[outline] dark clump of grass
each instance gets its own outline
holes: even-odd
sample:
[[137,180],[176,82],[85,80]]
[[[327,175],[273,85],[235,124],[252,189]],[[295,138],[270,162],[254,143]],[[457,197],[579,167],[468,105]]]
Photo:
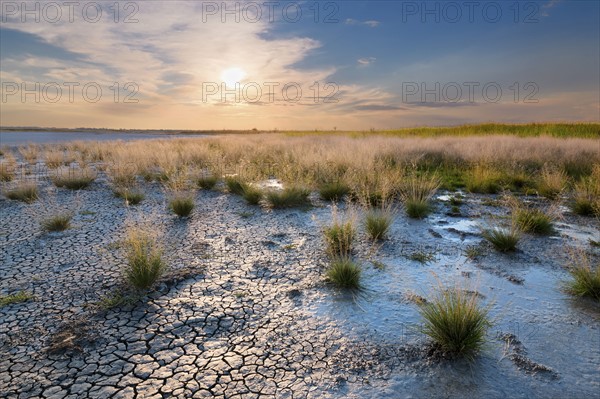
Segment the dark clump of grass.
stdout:
[[145,199],[145,194],[140,191],[134,190],[127,188],[117,188],[113,191],[116,197],[121,198],[125,200],[127,204],[132,205],[137,205]]
[[417,261],[421,263],[427,263],[431,261],[435,260],[435,253],[431,252],[421,251],[417,251],[412,253],[409,257],[412,260]]
[[27,203],[31,203],[38,199],[39,197],[37,185],[30,183],[23,183],[12,189],[7,191],[5,195],[8,199],[21,201]]
[[520,238],[520,232],[516,227],[512,226],[511,228],[495,227],[484,229],[482,232],[483,237],[488,241],[498,250],[502,252],[510,252],[515,250],[518,242]]
[[405,205],[405,211],[409,217],[417,219],[421,219],[427,216],[431,211],[431,205],[426,201],[417,199],[415,200],[406,200]]
[[334,257],[345,257],[349,256],[352,250],[353,243],[356,233],[354,222],[351,220],[344,222],[334,220],[333,224],[324,228],[323,231],[324,238],[327,246],[327,252]]
[[429,176],[425,175],[415,175],[408,177],[401,187],[401,196],[404,201],[405,210],[408,216],[412,218],[424,218],[431,212],[432,208],[430,202],[432,197],[440,186],[440,182],[436,175]]
[[248,204],[253,205],[258,205],[263,197],[263,192],[259,188],[246,184],[244,184],[243,189],[243,193],[242,195]]
[[95,173],[85,169],[77,170],[73,170],[69,169],[68,171],[60,171],[52,177],[52,181],[56,187],[69,189],[74,190],[78,190],[87,188],[96,178],[96,174]]
[[350,193],[350,187],[342,182],[330,182],[332,183],[327,183],[321,186],[319,189],[320,198],[326,201],[338,201]]
[[361,269],[359,265],[347,257],[334,258],[326,273],[327,280],[339,288],[350,289],[356,289],[360,288]]
[[25,291],[20,291],[18,292],[4,296],[0,296],[0,308],[6,306],[13,304],[15,304],[25,302],[33,298],[33,295]]
[[182,217],[186,217],[190,215],[195,206],[193,196],[186,194],[177,194],[170,200],[169,205],[169,209],[174,212],[177,216]]
[[244,193],[245,184],[239,179],[235,177],[226,177],[225,180],[226,185],[229,191],[230,192],[237,195],[243,195]]
[[461,289],[455,288],[440,291],[434,299],[428,301],[420,307],[420,312],[425,321],[422,331],[434,341],[444,352],[454,355],[471,359],[478,353],[485,342],[487,329],[492,325],[488,317],[488,310],[479,306],[477,295],[472,295]]
[[574,213],[581,216],[590,216],[594,215],[596,211],[594,205],[592,201],[586,198],[576,198],[571,205],[571,208]]
[[522,231],[542,235],[548,235],[553,233],[554,231],[553,225],[551,217],[546,214],[542,211],[538,209],[521,208],[515,210],[513,214],[516,224]]
[[384,240],[387,236],[389,232],[390,227],[392,223],[393,215],[389,210],[385,209],[378,209],[374,210],[369,210],[366,215],[364,223],[367,233],[372,240]]
[[309,196],[311,192],[307,189],[299,187],[288,187],[281,191],[270,191],[266,194],[266,198],[269,204],[274,208],[308,207],[310,204]]
[[124,244],[124,247],[126,252],[127,264],[124,270],[125,281],[132,287],[138,290],[146,290],[151,288],[165,272],[167,267],[162,257],[162,251],[159,249],[155,239],[148,234],[140,230],[130,230]]
[[70,228],[70,223],[72,218],[72,214],[68,213],[64,213],[58,215],[52,216],[45,219],[41,222],[42,228],[47,231],[54,232],[63,231]]
[[218,178],[215,176],[204,176],[198,178],[196,184],[197,182],[198,187],[208,190],[213,189],[217,182],[218,182]]
[[572,256],[572,261],[574,265],[569,270],[571,276],[571,280],[567,282],[566,288],[569,293],[576,296],[593,298],[597,301],[600,301],[600,265],[593,266],[589,256],[583,252],[581,252],[575,256]]

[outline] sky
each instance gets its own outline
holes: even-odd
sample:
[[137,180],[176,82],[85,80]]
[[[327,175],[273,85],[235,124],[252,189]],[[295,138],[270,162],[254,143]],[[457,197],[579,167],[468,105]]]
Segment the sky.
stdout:
[[83,127],[137,129],[231,129],[360,130],[489,122],[515,123],[565,121],[600,121],[600,2],[592,0],[494,1],[254,1],[122,1],[116,2],[0,1],[0,126]]

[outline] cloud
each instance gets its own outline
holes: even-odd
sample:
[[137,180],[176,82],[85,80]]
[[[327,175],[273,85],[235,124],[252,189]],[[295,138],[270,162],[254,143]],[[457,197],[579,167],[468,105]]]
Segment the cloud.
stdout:
[[372,20],[361,21],[349,18],[345,20],[345,24],[348,25],[360,25],[367,26],[373,28],[374,28],[380,25],[380,21]]
[[374,57],[365,57],[357,60],[358,64],[361,66],[366,66],[370,65],[376,61],[376,58]]
[[549,15],[549,11],[552,7],[553,8],[563,1],[561,0],[549,0],[541,6],[541,11],[542,11],[541,15],[544,17],[548,17]]

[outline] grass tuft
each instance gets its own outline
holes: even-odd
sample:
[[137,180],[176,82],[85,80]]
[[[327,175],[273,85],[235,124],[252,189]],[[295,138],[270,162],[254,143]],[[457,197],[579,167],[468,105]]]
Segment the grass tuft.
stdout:
[[151,236],[141,230],[133,229],[128,231],[128,235],[125,241],[124,246],[126,252],[127,264],[124,270],[125,281],[132,287],[138,290],[146,290],[151,288],[165,272],[167,267],[162,257],[162,252],[158,247],[156,240]]
[[478,165],[477,164],[467,175],[466,189],[471,193],[496,194],[501,190],[502,175],[490,167]]
[[542,235],[549,235],[553,233],[554,229],[551,217],[539,209],[525,208],[518,208],[513,212],[513,216],[515,219],[516,224],[522,231]]
[[196,182],[198,186],[199,187],[203,189],[209,190],[214,188],[218,181],[218,178],[215,176],[203,176],[198,178]]
[[226,177],[225,180],[226,185],[230,193],[232,193],[238,195],[242,195],[244,194],[244,190],[245,184],[239,179],[235,177]]
[[587,297],[600,301],[600,265],[592,266],[592,262],[589,255],[582,251],[571,257],[573,264],[569,271],[571,276],[571,280],[567,282],[566,290],[574,296]]
[[515,250],[517,245],[520,238],[520,232],[517,227],[513,225],[510,228],[496,227],[485,229],[482,232],[483,237],[492,244],[498,251],[505,252],[510,252]]
[[243,187],[243,193],[242,195],[248,204],[253,205],[258,205],[263,197],[263,193],[262,190],[256,187],[252,186],[248,184],[244,184]]
[[338,221],[335,217],[332,225],[325,227],[323,230],[324,239],[327,247],[328,254],[334,257],[348,257],[352,250],[353,243],[356,233],[356,229],[353,220],[349,220],[344,222]]
[[6,191],[5,195],[8,199],[21,201],[27,203],[31,203],[38,199],[39,197],[37,185],[33,183],[21,183],[13,189]]
[[274,208],[306,207],[311,205],[309,198],[310,192],[308,189],[297,187],[288,187],[281,191],[270,191],[266,193],[266,198],[269,204]]
[[485,342],[487,329],[492,325],[488,317],[488,310],[479,305],[477,296],[468,294],[465,290],[455,288],[441,290],[433,299],[428,301],[420,307],[420,312],[425,321],[422,331],[434,341],[444,352],[472,359],[481,349]]
[[116,187],[113,191],[116,197],[124,199],[127,205],[137,205],[145,199],[145,194],[140,191],[126,187]]
[[47,219],[42,220],[41,224],[43,229],[50,232],[56,232],[63,231],[71,227],[70,223],[72,218],[72,213],[63,213],[57,215],[46,218]]
[[566,174],[563,170],[552,168],[547,165],[545,165],[541,173],[541,178],[537,185],[537,189],[539,194],[549,199],[556,199],[565,189],[567,185],[567,180],[568,178]]
[[21,291],[8,295],[0,296],[0,308],[13,304],[25,302],[33,298],[33,295],[25,291]]
[[361,273],[361,267],[349,258],[345,257],[340,257],[333,260],[326,272],[327,280],[339,288],[348,289],[357,289],[361,287],[360,281]]
[[177,216],[182,217],[188,217],[191,213],[195,206],[193,196],[189,194],[177,194],[169,201],[169,209],[174,212]]
[[96,173],[88,169],[69,169],[58,170],[56,174],[52,177],[52,181],[56,187],[74,190],[78,190],[86,188],[96,179]]
[[319,188],[320,199],[327,201],[337,201],[341,200],[350,193],[350,187],[342,182],[330,182],[332,183],[326,183]]
[[388,209],[382,208],[384,209],[372,209],[367,212],[364,223],[367,233],[372,240],[383,240],[387,238],[393,219],[393,213]]
[[407,178],[403,183],[401,187],[401,196],[404,201],[405,210],[408,216],[412,218],[423,218],[431,212],[430,200],[440,186],[440,181],[436,176],[414,175]]

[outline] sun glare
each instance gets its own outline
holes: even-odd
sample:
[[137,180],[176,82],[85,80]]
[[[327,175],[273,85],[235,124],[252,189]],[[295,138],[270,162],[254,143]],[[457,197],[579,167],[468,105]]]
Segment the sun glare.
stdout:
[[240,83],[246,76],[246,72],[242,69],[237,67],[235,67],[224,70],[221,75],[221,80],[228,86],[235,86],[236,83]]

